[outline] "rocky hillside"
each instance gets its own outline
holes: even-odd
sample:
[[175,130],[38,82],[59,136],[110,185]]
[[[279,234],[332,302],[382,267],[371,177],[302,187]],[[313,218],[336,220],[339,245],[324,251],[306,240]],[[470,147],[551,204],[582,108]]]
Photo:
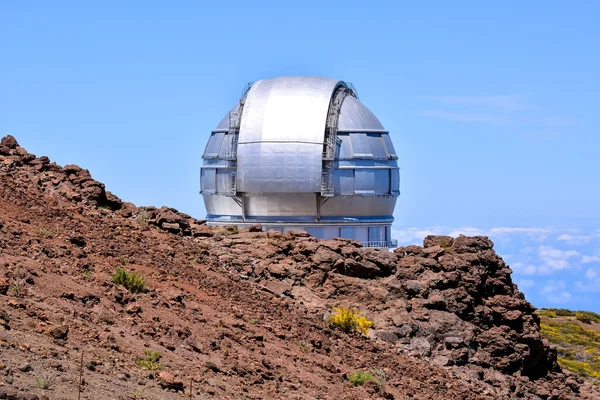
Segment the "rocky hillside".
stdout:
[[[486,237],[427,237],[423,245],[396,249],[394,253],[362,248],[359,242],[338,239],[319,241],[302,232],[285,234],[260,229],[212,228],[200,221],[169,208],[137,207],[114,196],[86,170],[74,165],[60,166],[28,153],[9,135],[0,143],[0,399],[77,399],[80,371],[83,375],[81,399],[177,399],[184,394],[195,399],[517,399],[599,399],[600,395],[580,377],[560,369],[556,353],[540,335],[539,318],[511,280],[509,268],[493,250],[493,243]],[[337,307],[357,309],[374,323],[367,334],[344,332],[329,325],[326,317]],[[146,289],[135,295],[113,280],[116,269],[134,272],[144,279]],[[358,385],[356,372],[370,372],[375,378]]]

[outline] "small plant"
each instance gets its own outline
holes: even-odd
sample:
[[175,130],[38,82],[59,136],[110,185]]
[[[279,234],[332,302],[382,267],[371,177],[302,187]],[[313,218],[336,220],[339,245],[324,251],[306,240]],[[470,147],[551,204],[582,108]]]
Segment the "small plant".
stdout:
[[138,225],[142,230],[146,230],[148,228],[149,224],[149,215],[147,211],[147,210],[142,209],[139,213],[137,217],[137,221]]
[[13,281],[10,290],[11,294],[15,297],[22,297],[25,293],[25,285],[26,281],[21,271],[22,265],[18,264],[13,275]]
[[342,307],[334,307],[333,310],[338,313],[329,317],[329,325],[339,329],[347,333],[358,331],[364,334],[367,334],[368,330],[374,323],[364,316],[360,316],[358,310],[353,310]]
[[143,293],[147,290],[146,287],[144,278],[140,275],[134,272],[129,272],[119,267],[117,267],[115,272],[112,277],[115,284],[124,286],[129,292],[134,294],[139,293]]
[[84,270],[83,270],[82,274],[87,277],[91,277],[92,276],[94,271],[93,272],[93,267],[89,265],[85,265],[87,266],[84,266]]
[[54,382],[52,378],[47,376],[38,376],[35,378],[36,382],[36,386],[40,389],[46,390],[50,388],[53,384]]
[[376,378],[369,372],[364,371],[360,371],[358,372],[352,373],[348,378],[350,382],[353,386],[360,386],[364,385],[365,382],[370,381],[376,381]]
[[163,368],[162,364],[159,361],[161,356],[159,352],[155,352],[148,350],[144,350],[144,358],[135,361],[136,365],[146,369],[154,371],[155,370],[162,370]]
[[373,369],[369,371],[359,371],[349,375],[348,379],[353,386],[360,386],[364,385],[368,381],[372,381],[376,383],[378,390],[382,390],[385,386],[387,379],[385,374],[382,370],[378,369]]
[[45,238],[53,238],[54,234],[52,231],[45,229],[40,227],[40,228],[37,229],[37,232],[38,236]]
[[247,322],[249,323],[247,324],[254,325],[258,324],[259,320],[255,318],[250,318]]
[[385,386],[387,382],[387,377],[382,369],[372,369],[371,372],[374,377],[375,377],[375,381],[377,382],[379,390],[382,391]]
[[129,264],[128,258],[124,256],[120,256],[120,264],[123,266],[125,266]]
[[308,353],[312,352],[312,346],[309,344],[304,343],[300,343],[299,348],[302,353]]

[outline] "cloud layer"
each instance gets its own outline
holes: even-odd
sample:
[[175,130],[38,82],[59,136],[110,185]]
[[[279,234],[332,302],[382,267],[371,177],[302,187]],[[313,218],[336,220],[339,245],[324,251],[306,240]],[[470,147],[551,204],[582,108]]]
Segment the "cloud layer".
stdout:
[[539,307],[553,307],[560,306],[584,309],[600,312],[600,230],[563,229],[544,227],[490,227],[492,228],[432,226],[428,227],[411,227],[400,229],[393,229],[392,235],[401,245],[420,244],[427,235],[447,235],[455,237],[461,234],[469,236],[482,235],[490,237],[495,244],[495,249],[504,259],[513,271],[513,279],[529,300]]

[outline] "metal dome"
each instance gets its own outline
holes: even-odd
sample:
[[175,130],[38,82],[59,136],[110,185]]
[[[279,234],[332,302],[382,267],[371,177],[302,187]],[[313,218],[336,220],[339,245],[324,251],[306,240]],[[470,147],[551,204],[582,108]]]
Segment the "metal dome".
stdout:
[[399,173],[396,153],[387,132],[374,114],[358,100],[353,85],[338,80],[320,77],[289,76],[264,79],[246,87],[239,101],[212,132],[204,153],[201,174],[201,190],[207,210],[207,220],[212,224],[242,224],[261,223],[268,228],[274,228],[282,231],[303,229],[318,237],[349,237],[377,247],[388,247],[393,244],[390,237],[393,210],[399,191]]

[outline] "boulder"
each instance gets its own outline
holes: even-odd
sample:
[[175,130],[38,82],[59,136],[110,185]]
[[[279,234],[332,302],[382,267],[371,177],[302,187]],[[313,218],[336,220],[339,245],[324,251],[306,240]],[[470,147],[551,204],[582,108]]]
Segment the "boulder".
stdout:
[[158,376],[160,385],[163,389],[171,389],[177,391],[184,391],[184,385],[183,381],[179,378],[175,377],[171,372],[167,371],[161,371]]
[[14,149],[18,147],[19,145],[15,138],[11,135],[6,135],[8,136],[3,137],[0,142],[0,146],[4,146],[8,148],[9,149]]
[[69,329],[70,328],[66,325],[58,325],[52,327],[48,329],[48,334],[54,338],[55,339],[66,339],[68,335]]

